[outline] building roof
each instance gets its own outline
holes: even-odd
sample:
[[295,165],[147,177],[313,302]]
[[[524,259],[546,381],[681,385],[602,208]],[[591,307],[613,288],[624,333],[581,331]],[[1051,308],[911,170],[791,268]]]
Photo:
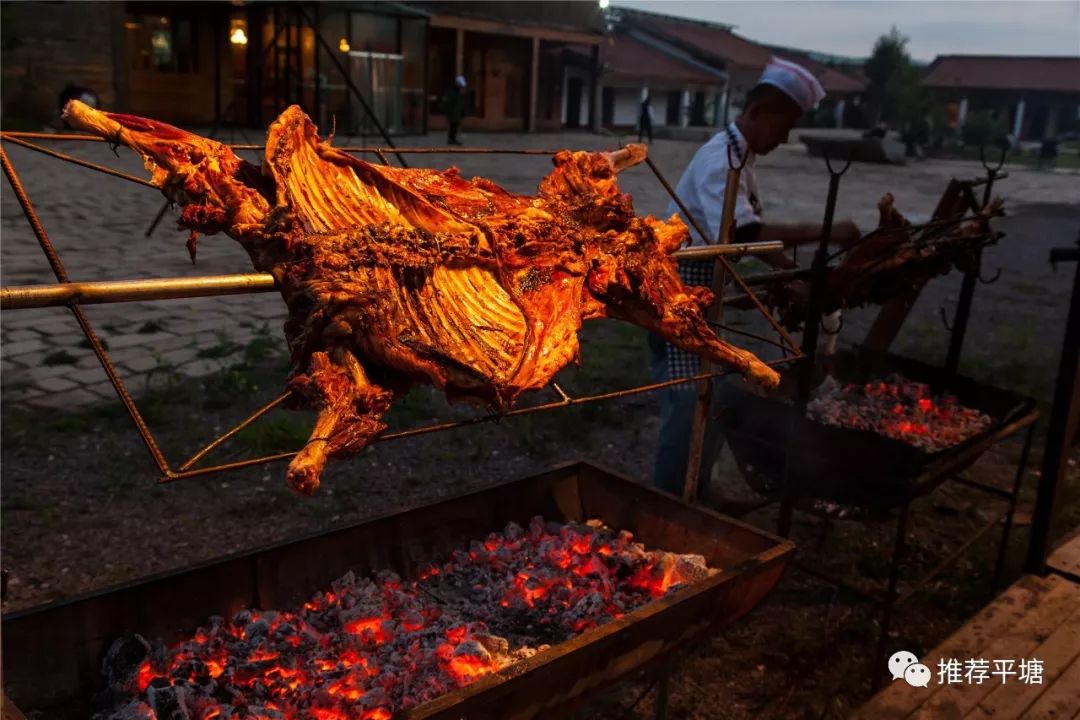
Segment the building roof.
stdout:
[[704,55],[717,57],[723,59],[725,63],[746,68],[764,68],[773,52],[765,46],[743,38],[727,28],[696,23],[692,21],[650,17],[647,22],[639,25],[642,29],[672,40],[679,41]]
[[949,88],[1016,90],[1080,93],[1080,57],[1056,56],[1010,56],[946,55],[935,59],[923,83],[926,87]]
[[679,59],[630,35],[619,35],[614,40],[613,44],[608,46],[604,55],[605,71],[616,75],[637,78],[659,85],[664,83],[718,85],[723,85],[723,72],[718,70],[713,74],[692,64]]
[[626,19],[641,30],[683,47],[699,57],[725,68],[758,71],[763,69],[774,55],[800,63],[819,79],[827,93],[838,93],[845,94],[865,91],[866,81],[812,59],[804,53],[773,48],[742,37],[732,31],[730,27],[638,11],[620,10]]
[[603,17],[596,3],[586,3],[569,0],[548,0],[544,2],[514,3],[459,0],[422,0],[409,3],[437,19],[448,19],[452,18],[497,24],[508,28],[513,27],[523,31],[548,29],[577,34],[600,36],[603,30]]

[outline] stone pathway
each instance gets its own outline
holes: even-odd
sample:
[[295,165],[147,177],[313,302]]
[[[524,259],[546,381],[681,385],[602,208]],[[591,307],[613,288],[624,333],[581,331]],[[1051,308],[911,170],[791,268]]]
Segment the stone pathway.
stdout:
[[[73,280],[122,279],[250,272],[249,259],[237,244],[223,236],[200,238],[197,264],[191,265],[184,244],[187,234],[175,229],[176,212],[171,210],[150,239],[142,235],[163,201],[157,192],[7,144],[8,153]],[[252,343],[284,353],[282,326],[286,310],[277,294],[256,295],[87,306],[86,311],[133,393],[173,373],[196,378],[232,365]],[[55,308],[4,312],[0,318],[0,384],[3,401],[63,408],[117,398],[69,311]],[[951,176],[971,177],[982,171],[977,163],[927,161],[904,167],[856,165],[845,179],[837,217],[851,216],[863,228],[874,227],[877,199],[887,189],[895,194],[898,207],[914,220],[925,219]],[[800,146],[788,146],[757,162],[768,217],[777,220],[821,220],[827,179],[822,162],[806,156]],[[6,181],[0,195],[0,280],[5,287],[54,282],[51,272]],[[551,165],[547,157],[464,155],[431,158],[438,168],[455,161],[466,175],[483,175],[512,190],[530,193]],[[1076,203],[1077,176],[1010,168],[1011,177],[1000,188],[1008,203]],[[579,133],[533,135],[470,135],[465,141],[473,147],[592,148],[612,147],[613,138]],[[620,185],[633,194],[638,212],[664,214],[668,197],[645,167],[626,172]],[[44,142],[49,146],[144,177],[140,162],[123,147],[116,158],[103,143]],[[651,153],[673,185],[698,145],[660,139]],[[438,145],[444,141],[439,135],[401,139],[401,145]],[[1031,260],[1046,272],[1044,254]]]

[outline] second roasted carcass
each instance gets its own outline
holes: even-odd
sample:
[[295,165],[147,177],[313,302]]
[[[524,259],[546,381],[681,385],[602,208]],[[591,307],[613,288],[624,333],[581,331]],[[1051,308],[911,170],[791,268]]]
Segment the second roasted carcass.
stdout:
[[893,196],[887,192],[879,202],[879,226],[874,235],[846,253],[840,264],[829,273],[826,300],[828,310],[861,306],[868,303],[881,304],[954,269],[966,272],[977,266],[980,250],[988,243],[990,218],[1002,214],[1002,202],[997,198],[978,213],[960,222],[915,231],[895,206]]
[[98,111],[72,100],[63,113],[68,123],[139,152],[163,194],[183,207],[179,225],[192,231],[189,247],[194,259],[196,233],[225,233],[242,244],[257,270],[274,274],[290,313],[285,328],[293,365],[290,388],[320,412],[310,439],[290,464],[287,481],[300,492],[313,493],[328,457],[360,450],[385,427],[380,416],[417,382],[433,384],[453,399],[472,399],[501,412],[524,391],[545,387],[560,369],[579,358],[577,334],[583,319],[610,317],[624,319],[661,335],[674,344],[735,369],[761,385],[776,386],[779,376],[751,353],[722,342],[708,326],[703,312],[713,299],[708,289],[683,286],[671,255],[688,237],[682,221],[636,217],[629,196],[618,191],[616,173],[645,159],[645,147],[635,145],[613,153],[560,152],[536,196],[515,195],[482,178],[467,180],[456,172],[371,165],[320,140],[313,122],[296,106],[289,108],[270,126],[262,168],[240,159],[227,146],[152,120]]
[[[879,225],[864,241],[844,253],[842,260],[828,269],[823,300],[823,309],[828,312],[871,304],[881,305],[955,269],[965,272],[977,267],[981,249],[990,242],[989,220],[1003,213],[1001,199],[995,199],[979,212],[963,220],[920,229],[913,228],[896,207],[892,194],[887,193],[878,201]],[[808,298],[806,283],[777,283],[766,293],[766,304],[777,311],[784,325],[797,328],[806,317]]]

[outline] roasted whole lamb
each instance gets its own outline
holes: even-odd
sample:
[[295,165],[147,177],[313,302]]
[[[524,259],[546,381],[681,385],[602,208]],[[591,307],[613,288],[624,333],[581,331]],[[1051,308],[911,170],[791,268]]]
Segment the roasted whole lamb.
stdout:
[[720,341],[703,316],[713,297],[707,289],[683,286],[671,255],[689,236],[678,217],[665,221],[635,216],[630,197],[617,189],[616,173],[645,159],[645,148],[637,144],[612,153],[561,151],[534,197],[515,195],[482,178],[466,180],[457,172],[375,166],[322,142],[312,121],[296,106],[288,108],[269,128],[262,167],[241,160],[225,145],[149,119],[98,111],[72,100],[63,113],[69,124],[139,152],[165,196],[183,207],[179,226],[191,231],[188,247],[194,261],[196,233],[225,233],[242,244],[257,270],[274,274],[290,313],[284,330],[291,350],[293,395],[320,412],[311,437],[289,466],[288,482],[302,493],[314,493],[328,457],[359,451],[386,427],[380,419],[395,398],[404,395],[414,383],[427,382],[444,391],[450,399],[470,399],[502,412],[524,391],[543,388],[559,370],[579,357],[577,334],[583,319],[616,317],[656,332],[673,344],[735,369],[762,386],[776,386],[779,376],[753,354]]

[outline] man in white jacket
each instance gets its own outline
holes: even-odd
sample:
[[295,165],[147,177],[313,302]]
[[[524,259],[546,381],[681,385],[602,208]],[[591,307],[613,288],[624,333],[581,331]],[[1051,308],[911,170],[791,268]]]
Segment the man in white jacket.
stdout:
[[[782,241],[786,249],[820,241],[822,227],[815,223],[780,224],[763,222],[755,166],[755,157],[769,153],[784,142],[803,114],[817,105],[826,94],[813,74],[795,63],[773,58],[748,96],[742,114],[697,151],[675,189],[688,211],[714,243],[719,235],[728,170],[728,148],[735,164],[743,163],[734,211],[735,242]],[[681,495],[687,470],[690,437],[697,395],[695,383],[684,383],[661,390],[661,422],[654,482],[659,489]],[[701,372],[701,359],[650,334],[651,370],[656,382],[695,376]],[[713,261],[679,262],[680,274],[686,284],[711,286]],[[707,428],[698,490],[704,490],[719,446],[719,432],[712,421]],[[842,246],[858,240],[859,231],[851,221],[834,223],[832,239]],[[790,259],[780,252],[762,259],[777,268],[794,267]],[[682,218],[690,228],[691,245],[705,244],[688,218]],[[681,213],[674,201],[668,207],[668,214]],[[722,382],[713,398],[714,407],[722,391]]]

